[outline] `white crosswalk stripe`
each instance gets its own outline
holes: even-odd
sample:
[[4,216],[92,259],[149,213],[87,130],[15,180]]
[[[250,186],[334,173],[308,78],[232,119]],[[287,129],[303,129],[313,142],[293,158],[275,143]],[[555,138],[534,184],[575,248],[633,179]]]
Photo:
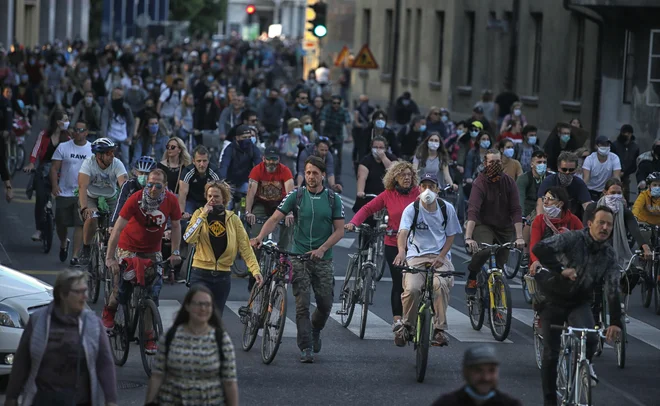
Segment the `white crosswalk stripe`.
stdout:
[[[391,324],[387,322],[375,314],[370,311],[368,311],[367,321],[364,339],[373,340],[393,340],[393,334]],[[356,305],[351,323],[348,328],[353,333],[358,337],[361,317],[362,307],[361,305]],[[330,317],[339,323],[341,323],[341,316],[335,313],[341,309],[341,303],[334,303]]]
[[[284,328],[283,337],[288,338],[295,338],[297,335],[297,330],[296,326],[295,321],[287,317],[286,322]],[[234,301],[226,301],[226,308],[230,309],[238,318],[239,316],[239,308],[246,305],[246,302]],[[257,335],[262,336],[262,330],[260,329]]]
[[[481,330],[477,331],[472,328],[468,316],[449,306],[447,309],[447,320],[448,328],[447,333],[459,342],[496,342],[490,331],[488,324],[487,315],[485,315],[484,325],[482,326]],[[509,344],[513,343],[511,340],[507,339],[502,342]]]

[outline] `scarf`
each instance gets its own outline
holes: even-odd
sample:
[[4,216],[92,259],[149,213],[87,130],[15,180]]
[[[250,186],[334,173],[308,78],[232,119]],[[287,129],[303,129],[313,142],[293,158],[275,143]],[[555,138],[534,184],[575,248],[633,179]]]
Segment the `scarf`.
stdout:
[[[621,269],[626,269],[629,262],[633,255],[628,244],[627,233],[624,216],[625,217],[623,201],[619,200],[615,203],[617,207],[614,211],[614,222],[611,240],[612,245],[618,257],[618,263]],[[607,203],[606,195],[597,201],[597,207],[603,206],[610,207]]]
[[408,195],[412,189],[412,186],[410,187],[405,188],[397,184],[395,186],[395,190],[399,193],[404,195]]
[[160,204],[164,201],[166,193],[165,189],[163,189],[160,195],[155,199],[151,197],[147,188],[142,188],[142,197],[140,201],[140,208],[146,213],[148,213],[157,210],[160,206]]
[[494,162],[484,168],[484,173],[488,180],[493,183],[497,182],[501,179],[501,175],[503,171],[503,166],[501,162]]
[[558,179],[561,186],[566,187],[570,185],[572,183],[573,179],[573,174],[568,174],[560,172],[557,172]]

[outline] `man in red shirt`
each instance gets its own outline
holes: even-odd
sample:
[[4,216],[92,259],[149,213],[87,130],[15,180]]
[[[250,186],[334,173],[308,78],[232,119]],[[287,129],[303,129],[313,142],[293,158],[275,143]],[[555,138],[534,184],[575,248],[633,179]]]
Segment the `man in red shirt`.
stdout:
[[[249,184],[246,199],[246,221],[251,227],[248,233],[252,239],[259,234],[265,221],[272,215],[285,196],[294,189],[294,183],[292,173],[286,166],[280,163],[279,151],[274,147],[269,147],[264,151],[263,162],[253,168],[249,175]],[[282,249],[287,250],[291,240],[294,220],[293,213],[289,213],[285,218],[285,227],[281,228],[278,246]]]
[[[158,262],[162,261],[161,242],[168,220],[171,220],[172,254],[168,260],[173,267],[181,261],[179,249],[182,234],[180,221],[181,217],[181,212],[176,195],[166,189],[167,177],[163,170],[155,169],[149,173],[147,183],[144,188],[129,197],[123,207],[116,222],[109,240],[106,258],[106,266],[113,272],[114,288],[103,311],[102,318],[104,326],[109,329],[114,328],[114,315],[116,311],[118,298],[122,304],[126,302],[132,290],[132,284],[128,282],[119,283],[119,262],[125,258],[139,257]],[[157,273],[153,282],[151,296],[157,306],[159,293],[162,286],[162,268],[157,266]],[[155,340],[149,340],[146,345],[147,351],[155,353],[157,348]],[[151,326],[151,320],[145,320],[145,326]]]

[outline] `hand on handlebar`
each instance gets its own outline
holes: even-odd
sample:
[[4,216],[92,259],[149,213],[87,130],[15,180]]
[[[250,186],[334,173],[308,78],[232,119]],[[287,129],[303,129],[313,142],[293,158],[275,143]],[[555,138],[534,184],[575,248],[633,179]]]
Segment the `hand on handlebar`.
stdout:
[[436,269],[441,267],[445,264],[446,260],[445,256],[441,254],[439,254],[434,260],[431,265],[431,267]]
[[406,264],[406,260],[405,253],[403,252],[399,252],[392,263],[396,266],[405,266]]
[[465,242],[466,248],[468,252],[472,254],[476,253],[479,249],[478,244],[475,240],[471,239],[466,239]]
[[355,225],[354,224],[349,222],[350,223],[346,223],[344,227],[345,229],[346,230],[351,232],[354,231],[355,227]]
[[620,327],[614,325],[610,325],[606,330],[606,339],[609,343],[613,343],[614,339],[618,337],[621,332],[621,328],[618,328]]
[[254,225],[256,220],[256,216],[252,213],[247,213],[245,216],[246,221],[250,226]]
[[364,198],[365,197],[365,193],[363,192],[357,192],[356,197],[360,198]]
[[573,268],[567,268],[561,271],[562,276],[573,281],[575,281],[577,278],[577,273],[575,269]]
[[529,268],[529,274],[530,276],[534,276],[536,273],[538,267],[540,267],[540,262],[535,260]]
[[519,238],[515,240],[515,245],[518,249],[522,250],[525,246],[526,245],[524,239],[520,238]]
[[257,237],[250,239],[250,244],[252,247],[257,249],[261,247],[262,243],[262,239],[261,238],[257,236]]
[[169,262],[171,267],[174,267],[182,262],[181,256],[179,255],[171,255],[168,259]]
[[23,168],[23,172],[28,173],[32,171],[35,167],[34,163],[30,163]]
[[112,272],[112,273],[116,275],[119,271],[119,264],[116,258],[106,258],[106,267],[108,267]]

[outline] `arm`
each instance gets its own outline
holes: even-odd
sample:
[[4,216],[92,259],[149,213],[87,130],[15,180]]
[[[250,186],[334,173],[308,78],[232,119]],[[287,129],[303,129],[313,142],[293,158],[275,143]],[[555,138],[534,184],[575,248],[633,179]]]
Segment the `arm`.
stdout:
[[535,246],[542,238],[544,230],[544,223],[541,217],[536,217],[532,223],[530,236],[529,249],[529,257],[530,255],[529,263],[532,264],[538,260],[537,256],[534,254],[533,249]]
[[364,195],[364,190],[369,171],[364,165],[360,164],[358,167],[357,182],[357,189],[356,196],[359,197],[363,197]]
[[117,182],[119,188],[120,186],[120,188],[126,183],[128,179],[128,175],[126,173],[119,176],[118,175]]
[[82,113],[82,105],[84,102],[83,100],[82,102],[78,102],[76,105],[73,116],[71,120],[71,122],[74,126],[76,124],[81,117]]
[[455,237],[455,235],[451,235],[446,237],[446,240],[444,245],[443,246],[439,255],[443,258],[446,258],[447,253],[450,251],[454,241]]
[[226,406],[239,406],[239,392],[238,388],[237,381],[233,380],[234,381],[223,381],[223,385],[224,393],[226,400]]
[[202,227],[202,223],[207,222],[207,218],[208,214],[202,209],[199,209],[194,212],[187,228],[183,237],[184,240],[189,244],[196,244],[199,240]]
[[57,193],[52,194],[56,196],[59,195],[58,174],[60,170],[62,162],[61,160],[53,160],[51,161],[52,163],[51,168],[49,174],[50,181],[52,186],[52,190],[53,192],[57,191]]
[[[527,176],[521,176],[516,179],[516,183],[518,191],[519,200],[521,207],[525,208],[525,200],[527,191],[529,177]],[[524,214],[528,214],[530,213],[526,213]]]
[[444,179],[447,184],[451,184],[453,185],[454,183],[451,177],[450,171],[449,170],[449,166],[446,164],[444,164],[442,168],[443,174]]
[[187,195],[189,191],[189,184],[183,181],[184,180],[179,180],[179,189],[178,200],[181,212],[184,213],[185,211],[186,202],[187,198]]
[[342,217],[342,219],[334,219],[333,222],[334,231],[331,235],[319,248],[325,252],[330,249],[338,242],[344,237],[344,229],[345,221]]
[[407,229],[403,230],[400,229],[397,234],[397,241],[398,255],[403,257],[404,258],[405,258],[405,254],[407,250],[407,243],[409,232]]
[[293,179],[289,179],[284,183],[285,193],[288,194],[294,189],[294,183]]
[[285,218],[285,213],[278,208],[268,220],[264,224],[259,234],[256,238],[257,240],[261,241],[273,231],[277,226],[280,221]]
[[137,128],[135,125],[135,121],[133,113],[130,107],[126,106],[126,131],[127,135],[130,139],[134,133],[135,133]]
[[583,167],[583,180],[585,184],[588,184],[590,179],[590,170],[587,169]]
[[145,404],[149,404],[147,403],[157,402],[157,396],[164,380],[164,374],[156,371],[152,371],[152,374],[149,380],[148,385]]
[[110,219],[110,227],[116,222],[119,217],[121,210],[129,197],[131,196],[133,191],[131,186],[131,182],[125,182],[122,186],[115,208],[115,210],[112,215]]
[[509,189],[510,189],[509,207],[509,212],[515,228],[516,232],[516,239],[523,239],[522,230],[522,208],[519,201],[518,189],[512,185]]
[[646,200],[643,193],[640,193],[635,201],[633,205],[632,210],[633,215],[637,218],[639,218],[644,215],[645,208],[646,204]]
[[80,209],[81,211],[87,208],[88,198],[87,191],[89,184],[90,176],[86,174],[81,172],[78,176],[79,198]]
[[614,170],[613,173],[613,177],[618,178],[616,179],[621,179],[621,169],[617,170]]
[[41,143],[44,142],[45,136],[44,138],[45,130],[41,132],[40,132],[36,141],[35,142],[32,152],[29,158],[29,162],[34,165],[39,157],[39,152],[41,148]]
[[[223,180],[226,179],[231,163],[233,152],[233,145],[228,145],[224,150],[222,156],[219,169],[218,171],[218,175],[222,181]],[[221,133],[222,135],[222,130]]]
[[180,220],[171,220],[171,246],[173,251],[180,249],[181,243],[182,233],[181,224]]
[[254,198],[256,194],[258,187],[258,183],[255,179],[250,178],[248,182],[248,188],[246,198],[246,214],[251,214],[253,209]]
[[557,258],[561,254],[573,248],[578,245],[578,238],[579,233],[576,232],[570,233],[559,234],[549,238],[540,241],[533,247],[533,253],[544,266],[551,271],[560,274],[564,268]]
[[110,259],[115,259],[115,254],[119,238],[122,232],[128,223],[128,219],[122,218],[124,217],[119,216],[113,228],[110,238],[108,242],[108,247],[106,257],[106,261]]
[[6,391],[6,401],[5,405],[10,404],[11,400],[15,406],[29,376],[31,367],[30,343],[33,329],[33,319],[31,316],[23,333],[20,338],[19,344],[15,354],[12,370]]
[[141,124],[141,120],[139,116],[138,116],[136,117],[135,118],[135,123],[133,133],[133,138],[136,139],[138,138],[138,132]]
[[360,225],[368,218],[377,212],[381,210],[386,207],[384,198],[382,193],[361,208],[353,217],[350,222],[355,225]]
[[641,247],[649,244],[640,232],[638,223],[633,214],[629,209],[624,208],[624,219],[627,231],[631,234],[633,238],[638,244]]
[[[103,392],[106,404],[107,405],[117,405],[117,399],[116,370],[112,354],[108,337],[104,334],[99,334],[99,346],[96,363],[96,369],[98,376],[98,380]],[[99,324],[101,323],[96,319]]]

